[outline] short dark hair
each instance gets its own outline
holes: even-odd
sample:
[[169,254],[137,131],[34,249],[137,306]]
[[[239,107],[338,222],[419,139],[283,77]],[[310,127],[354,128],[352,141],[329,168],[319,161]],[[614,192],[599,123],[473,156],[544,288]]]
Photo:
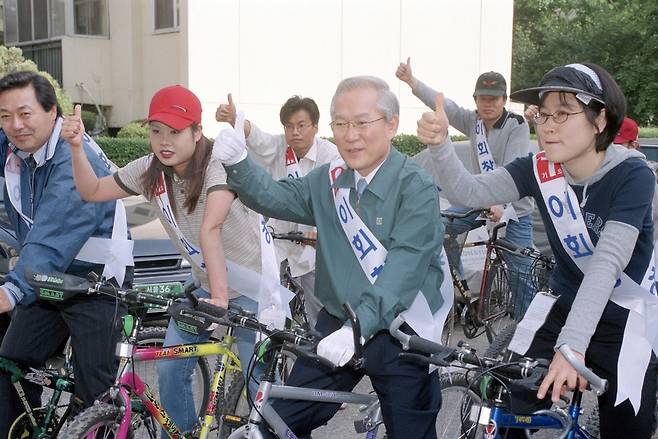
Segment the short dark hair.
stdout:
[[299,110],[304,110],[309,114],[312,124],[317,126],[319,122],[319,110],[317,105],[313,99],[306,97],[303,98],[298,95],[294,95],[285,102],[280,111],[280,120],[283,125],[287,124],[291,116]]
[[18,71],[9,73],[0,79],[0,94],[6,91],[19,88],[24,88],[31,85],[34,89],[37,101],[45,111],[49,111],[55,106],[57,109],[57,117],[62,115],[61,108],[58,103],[56,93],[54,88],[48,79],[39,73],[31,71]]
[[[611,75],[602,67],[593,63],[580,63],[596,73],[601,84],[602,94],[601,98],[605,104],[595,99],[591,99],[587,105],[580,100],[576,99],[583,110],[588,121],[595,126],[595,121],[602,109],[606,109],[606,126],[602,132],[596,134],[596,151],[605,151],[614,140],[620,128],[626,113],[626,100],[622,90]],[[564,94],[573,93],[572,91],[560,91],[560,99],[564,102]],[[544,93],[541,97],[541,102],[543,102],[548,93]]]

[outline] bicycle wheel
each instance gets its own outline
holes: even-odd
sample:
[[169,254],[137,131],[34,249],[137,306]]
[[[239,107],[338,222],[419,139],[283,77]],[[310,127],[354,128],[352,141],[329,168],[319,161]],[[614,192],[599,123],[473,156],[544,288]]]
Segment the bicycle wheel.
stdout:
[[476,422],[473,422],[469,419],[472,407],[476,407],[481,406],[482,400],[473,390],[469,388],[466,376],[462,373],[445,373],[440,376],[442,403],[441,408],[437,416],[436,429],[438,438],[449,439],[472,439],[484,437],[484,427]]
[[507,350],[515,332],[517,326],[517,322],[512,322],[499,332],[486,350],[484,356],[485,358],[504,359],[509,358],[511,352]]
[[[66,425],[60,436],[69,439],[108,439],[115,438],[123,415],[121,408],[112,404],[98,402],[93,405],[82,412]],[[140,425],[136,417],[133,417],[133,421],[129,427],[128,436],[129,439],[142,438],[157,439],[157,431],[154,424],[148,420]],[[141,430],[136,434],[136,429]]]
[[[10,427],[8,434],[8,439],[21,439],[33,437],[34,431],[33,426],[26,412],[22,412],[15,420]],[[59,415],[55,412],[52,418],[45,433],[51,437],[56,437],[60,422],[61,422]],[[33,409],[33,414],[39,426],[43,425],[45,418],[47,409],[44,407]]]
[[512,297],[509,281],[507,274],[506,267],[503,263],[493,263],[489,273],[491,279],[488,290],[484,296],[484,301],[482,305],[481,318],[487,327],[487,334],[491,343],[496,335],[502,331],[512,320]]
[[216,416],[219,428],[218,438],[225,439],[236,429],[243,425],[248,418],[250,409],[249,404],[246,398],[244,374],[240,371],[234,371],[227,376],[225,383],[225,391],[217,405]]
[[[208,402],[208,396],[211,385],[211,379],[212,375],[207,361],[205,357],[198,357],[197,364],[192,375],[192,389],[194,397],[194,402],[199,416],[203,416]],[[157,361],[134,361],[133,366],[135,371],[149,387],[154,393],[159,401],[159,392],[157,366]],[[137,345],[141,347],[148,346],[160,347],[163,345],[167,328],[162,326],[153,326],[151,327],[143,327],[138,334],[137,339]]]

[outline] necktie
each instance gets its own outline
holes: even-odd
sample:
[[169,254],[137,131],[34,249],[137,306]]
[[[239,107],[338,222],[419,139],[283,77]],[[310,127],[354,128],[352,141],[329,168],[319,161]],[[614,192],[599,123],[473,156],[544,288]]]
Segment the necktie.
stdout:
[[357,199],[361,199],[360,198],[367,186],[367,182],[364,178],[360,178],[357,183]]

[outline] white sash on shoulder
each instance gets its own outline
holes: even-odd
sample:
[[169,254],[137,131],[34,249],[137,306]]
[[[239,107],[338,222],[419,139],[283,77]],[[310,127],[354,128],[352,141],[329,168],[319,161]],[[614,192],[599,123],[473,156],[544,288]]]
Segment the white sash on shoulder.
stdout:
[[[261,239],[261,260],[262,274],[256,272],[239,264],[226,259],[227,277],[229,287],[259,303],[259,316],[264,308],[276,309],[287,317],[291,316],[289,307],[282,304],[288,304],[294,296],[290,291],[280,285],[277,264],[273,246],[266,227],[259,227]],[[166,186],[164,173],[161,173],[158,186],[154,197],[156,202],[167,222],[175,233],[193,264],[205,272],[206,267],[201,250],[186,238],[178,226],[170,204]],[[262,222],[262,214],[258,216]]]
[[[350,244],[356,258],[369,282],[374,284],[386,261],[387,251],[352,208],[349,202],[349,188],[338,188],[333,190],[336,211],[341,225]],[[440,292],[443,299],[443,304],[437,312],[433,314],[423,293],[419,291],[409,309],[400,314],[415,332],[421,337],[440,342],[442,330],[454,298],[453,286],[449,276],[445,276],[447,270],[443,269],[444,277]],[[345,168],[345,162],[341,159],[336,159],[330,164],[329,175],[331,186]],[[443,248],[439,260],[442,268],[446,267],[447,259]]]
[[[118,284],[122,285],[125,278],[125,271],[127,266],[133,266],[133,241],[128,239],[126,213],[122,200],[116,200],[113,227],[111,238],[89,237],[74,259],[95,264],[104,264],[103,276],[108,279],[115,278]],[[21,165],[22,161],[11,147],[8,151],[7,159],[5,165],[5,182],[10,202],[29,229],[33,226],[33,219],[22,212],[21,183]],[[44,163],[53,157],[59,140],[63,119],[58,117],[46,147]],[[84,132],[84,140],[99,156],[109,170],[110,163],[102,150],[93,139]]]
[[[629,398],[637,414],[640,406],[643,381],[653,351],[658,352],[658,306],[658,298],[655,294],[655,265],[652,257],[640,286],[623,272],[614,287],[610,300],[629,311],[617,367],[618,373],[618,387],[615,406]],[[594,251],[594,247],[588,232],[574,191],[566,182],[560,165],[549,161],[545,156],[545,151],[534,155],[534,172],[545,204],[563,248],[580,270],[584,273]],[[511,350],[516,344],[514,338],[510,344]],[[516,353],[525,354],[518,351],[513,349]]]
[[[481,118],[478,117],[476,121],[475,132],[476,136],[475,137],[476,142],[477,156],[480,172],[483,173],[493,172],[497,167],[492,154],[490,150],[486,136],[484,123]],[[511,203],[509,203],[503,206],[504,210],[503,214],[499,222],[519,221],[517,215]]]

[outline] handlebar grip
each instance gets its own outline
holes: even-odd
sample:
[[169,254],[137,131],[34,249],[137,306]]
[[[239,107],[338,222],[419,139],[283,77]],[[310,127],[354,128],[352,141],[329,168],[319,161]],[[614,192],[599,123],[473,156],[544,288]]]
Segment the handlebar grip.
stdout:
[[202,312],[216,318],[222,318],[227,314],[227,309],[216,306],[211,303],[204,301],[197,301],[197,305],[193,307],[198,311]]
[[588,381],[591,388],[597,395],[601,395],[607,391],[608,384],[607,380],[602,378],[597,375],[576,358],[573,352],[567,344],[562,344],[558,349],[564,357],[574,369]]
[[423,338],[414,335],[409,337],[409,348],[415,350],[416,350],[429,354],[449,353],[453,350],[443,346],[439,344]]

